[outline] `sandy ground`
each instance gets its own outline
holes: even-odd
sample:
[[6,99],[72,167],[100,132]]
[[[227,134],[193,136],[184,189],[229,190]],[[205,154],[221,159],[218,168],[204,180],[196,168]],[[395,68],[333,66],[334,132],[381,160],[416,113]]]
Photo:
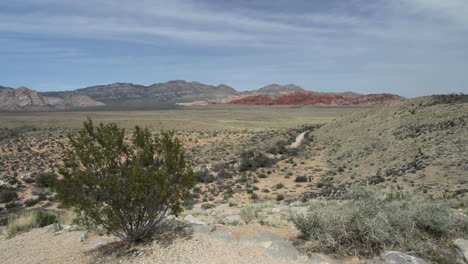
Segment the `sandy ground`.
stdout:
[[212,238],[207,235],[198,234],[191,237],[178,237],[173,239],[150,242],[145,245],[141,245],[129,250],[124,248],[118,243],[112,243],[93,250],[88,248],[94,241],[99,240],[113,241],[113,238],[92,235],[83,243],[78,241],[81,233],[77,231],[64,233],[57,235],[47,233],[40,229],[35,229],[29,232],[21,234],[10,239],[0,238],[0,262],[4,264],[23,263],[33,264],[38,263],[135,263],[182,264],[216,264],[221,263],[225,264],[244,263],[267,264],[282,264],[305,263],[307,257],[303,257],[297,262],[288,262],[275,260],[263,254],[263,248],[246,246],[238,242],[226,242]]

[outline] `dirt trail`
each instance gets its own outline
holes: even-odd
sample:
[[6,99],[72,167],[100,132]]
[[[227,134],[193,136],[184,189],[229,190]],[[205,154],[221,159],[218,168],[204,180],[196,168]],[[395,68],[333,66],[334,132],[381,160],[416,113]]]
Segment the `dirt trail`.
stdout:
[[290,145],[291,148],[296,148],[300,146],[303,140],[305,135],[308,131],[306,131],[302,133],[297,136],[295,142]]

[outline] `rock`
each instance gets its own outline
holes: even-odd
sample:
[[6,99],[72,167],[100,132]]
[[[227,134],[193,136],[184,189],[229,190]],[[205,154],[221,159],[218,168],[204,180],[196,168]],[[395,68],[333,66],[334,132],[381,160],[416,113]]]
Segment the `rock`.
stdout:
[[210,236],[216,239],[222,240],[228,242],[232,242],[236,241],[236,239],[232,233],[232,232],[229,231],[224,229],[217,229],[210,233]]
[[308,260],[305,264],[337,264],[339,263],[327,261],[323,259],[323,258],[318,255],[313,254],[313,255],[310,256]]
[[249,245],[265,245],[266,242],[281,241],[286,241],[281,237],[273,233],[269,232],[257,232],[259,233],[241,235],[240,239],[240,242]]
[[456,239],[454,242],[455,247],[457,251],[466,263],[468,263],[468,240],[463,239],[459,238],[461,239]]
[[208,234],[213,231],[214,227],[210,225],[203,225],[193,224],[192,226],[194,235],[195,234]]
[[209,234],[213,231],[214,227],[210,225],[204,225],[194,224],[190,224],[182,229],[182,234],[186,236],[189,236],[195,234]]
[[369,261],[367,264],[428,264],[427,262],[421,259],[403,253],[398,251],[390,251],[385,253],[381,259]]
[[88,237],[88,231],[83,231],[82,233],[81,231],[78,241],[80,242],[84,242]]
[[289,242],[282,240],[284,241],[272,241],[265,251],[265,255],[272,257],[273,259],[291,261],[296,261],[300,258],[300,254],[294,246],[292,246]]
[[184,218],[184,221],[194,224],[206,225],[206,223],[194,217],[194,216],[190,214],[188,215]]
[[44,228],[41,229],[45,232],[50,233],[54,233],[60,230],[60,225],[56,223],[52,224],[42,227]]
[[90,250],[95,249],[101,246],[108,244],[109,242],[98,238],[98,239],[93,240],[93,241],[88,244],[87,244],[83,247],[87,250]]
[[226,216],[223,220],[224,224],[229,225],[237,225],[242,223],[243,221],[240,215],[228,215],[230,216]]

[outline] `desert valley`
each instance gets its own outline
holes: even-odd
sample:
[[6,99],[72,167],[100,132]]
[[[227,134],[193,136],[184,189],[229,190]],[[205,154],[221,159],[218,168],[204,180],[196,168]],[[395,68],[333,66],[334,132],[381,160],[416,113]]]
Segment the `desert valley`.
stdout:
[[434,264],[468,264],[468,0],[242,0],[230,1],[208,0],[4,0],[0,2],[0,222],[0,264]]
[[[42,257],[38,263],[76,262],[105,263],[123,262],[141,263],[157,257],[163,259],[154,263],[216,263],[221,245],[227,243],[238,250],[251,252],[249,256],[235,256],[233,252],[224,253],[233,258],[232,263],[247,262],[249,258],[270,263],[269,258],[280,263],[387,263],[399,258],[405,259],[405,253],[382,255],[387,250],[407,251],[430,262],[447,263],[459,259],[457,248],[452,242],[466,234],[468,202],[467,143],[468,96],[461,94],[427,96],[409,99],[389,94],[373,95],[318,93],[308,92],[295,85],[272,85],[242,95],[224,85],[210,86],[180,81],[157,85],[175,93],[170,94],[162,88],[153,90],[128,84],[113,84],[104,89],[99,86],[62,93],[40,93],[24,88],[6,88],[1,91],[4,112],[0,114],[1,130],[1,187],[0,222],[3,226],[2,259],[11,264],[19,253],[16,249],[21,244]],[[142,242],[122,251],[122,245],[98,226],[90,229],[73,221],[77,216],[69,208],[63,207],[53,188],[54,183],[62,178],[59,168],[64,166],[65,152],[70,143],[67,135],[77,133],[86,118],[105,123],[114,122],[127,130],[125,140],[129,141],[135,126],[149,127],[153,133],[172,129],[184,145],[184,152],[193,167],[196,184],[184,201],[182,214],[158,228],[154,241]],[[40,230],[27,231],[37,226],[27,220],[42,211],[52,215],[53,220]],[[340,231],[337,225],[347,228],[367,228],[372,232],[381,232],[375,241],[349,242],[360,236],[366,236],[366,230]],[[127,100],[146,100],[143,109],[109,110]],[[423,230],[413,230],[415,242],[405,238],[404,230],[412,221],[417,225],[430,221]],[[388,206],[402,206],[399,217],[409,217],[404,223],[394,223]],[[449,225],[439,232],[448,232],[443,236],[426,232],[425,228],[440,228],[442,223]],[[150,100],[144,96],[136,99],[131,94],[158,93]],[[206,243],[215,253],[206,253],[197,243]],[[65,246],[60,254],[47,253]],[[386,213],[384,224],[376,219]],[[317,224],[325,232],[312,231]],[[358,207],[361,202],[367,203],[366,209]],[[361,210],[373,210],[369,216]],[[24,262],[35,261],[25,256]],[[381,256],[383,260],[371,260]],[[351,218],[358,213],[359,219]],[[42,240],[54,242],[33,242]]]

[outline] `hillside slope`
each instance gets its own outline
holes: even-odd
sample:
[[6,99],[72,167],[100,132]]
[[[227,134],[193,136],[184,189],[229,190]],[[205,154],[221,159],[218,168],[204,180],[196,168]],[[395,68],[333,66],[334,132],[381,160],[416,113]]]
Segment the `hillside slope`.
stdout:
[[408,100],[399,104],[375,108],[368,111],[347,116],[338,121],[327,124],[320,129],[314,132],[316,150],[324,150],[327,154],[328,162],[334,170],[324,175],[321,182],[325,187],[336,188],[354,182],[364,181],[370,184],[384,183],[393,186],[397,189],[410,190],[419,193],[439,195],[447,191],[450,195],[466,192],[468,188],[468,95],[447,95],[443,96],[422,97]]

